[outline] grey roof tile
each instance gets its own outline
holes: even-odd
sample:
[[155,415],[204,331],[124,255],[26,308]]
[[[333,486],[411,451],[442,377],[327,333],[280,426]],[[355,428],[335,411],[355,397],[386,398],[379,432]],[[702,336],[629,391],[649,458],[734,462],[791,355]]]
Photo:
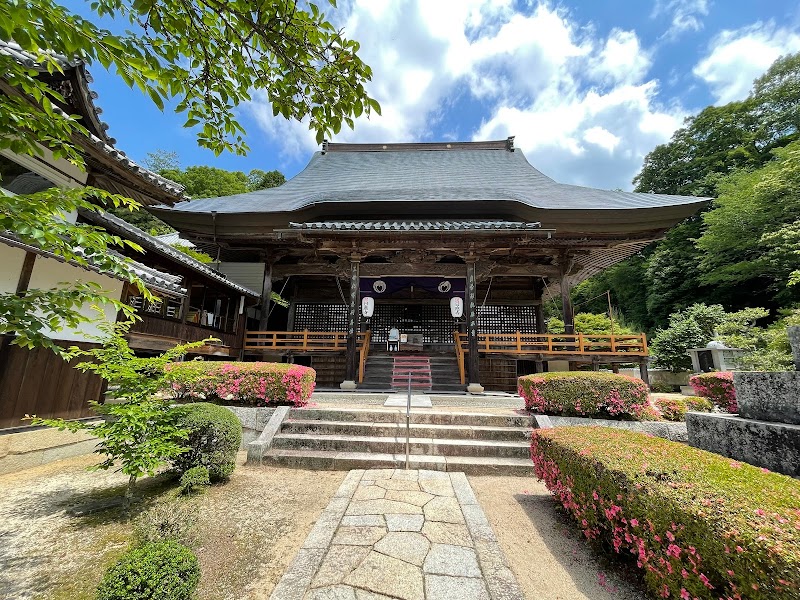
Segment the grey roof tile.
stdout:
[[256,292],[227,279],[225,275],[215,270],[145,232],[137,227],[107,212],[81,211],[81,215],[94,223],[116,232],[120,235],[137,243],[145,249],[167,257],[189,268],[198,273],[216,281],[237,292],[252,297],[260,297],[260,293]]
[[509,200],[544,209],[626,209],[649,208],[702,203],[705,199],[683,196],[647,194],[604,190],[558,183],[531,166],[520,150],[469,148],[466,144],[450,150],[441,150],[437,144],[435,150],[415,149],[394,152],[389,145],[386,150],[317,152],[303,171],[279,187],[219,198],[201,199],[180,203],[172,207],[159,207],[165,211],[184,211],[198,213],[215,211],[219,213],[292,212],[320,203],[439,201],[478,201]]

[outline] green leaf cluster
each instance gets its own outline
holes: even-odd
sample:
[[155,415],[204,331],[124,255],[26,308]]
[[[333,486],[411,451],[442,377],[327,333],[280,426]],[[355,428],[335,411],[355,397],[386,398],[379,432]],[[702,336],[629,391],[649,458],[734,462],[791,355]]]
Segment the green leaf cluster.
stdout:
[[190,349],[203,345],[207,340],[177,346],[155,357],[137,357],[128,344],[126,335],[133,321],[115,323],[101,322],[100,327],[104,333],[101,346],[90,349],[71,348],[65,355],[66,359],[85,358],[75,368],[100,376],[108,385],[108,400],[103,404],[92,402],[94,411],[105,418],[101,421],[91,422],[31,417],[32,425],[44,425],[72,431],[84,431],[98,438],[99,442],[95,451],[106,458],[94,468],[104,470],[115,468],[130,477],[126,498],[130,498],[136,480],[145,475],[153,475],[157,469],[167,461],[186,451],[189,429],[181,425],[178,412],[172,407],[170,402],[159,397],[157,393],[166,387],[165,367],[184,356]]
[[[594,296],[600,290],[611,289],[613,298],[629,322],[646,330],[666,326],[670,314],[696,303],[722,304],[731,309],[762,305],[774,311],[800,301],[800,255],[797,248],[800,241],[800,159],[800,53],[781,57],[755,83],[747,100],[707,108],[688,119],[667,144],[656,147],[645,159],[642,169],[633,181],[637,192],[718,197],[703,214],[694,216],[667,233],[665,239],[575,288],[575,302]],[[600,312],[600,301],[586,305],[587,310]]]

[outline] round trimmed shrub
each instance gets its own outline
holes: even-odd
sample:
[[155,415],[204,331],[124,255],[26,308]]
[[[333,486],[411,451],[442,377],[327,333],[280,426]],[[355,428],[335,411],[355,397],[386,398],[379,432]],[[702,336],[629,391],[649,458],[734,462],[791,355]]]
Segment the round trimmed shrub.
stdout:
[[534,412],[556,415],[623,418],[638,419],[647,412],[650,407],[648,397],[648,387],[642,380],[622,375],[598,372],[554,372],[523,376],[518,379],[518,391],[525,401],[526,408]]
[[242,441],[242,427],[238,418],[229,410],[221,406],[209,403],[201,402],[181,406],[177,409],[179,416],[179,425],[189,430],[187,445],[189,450],[172,459],[173,466],[182,474],[195,467],[206,467],[211,482],[227,479],[235,469],[236,456]]
[[712,412],[714,408],[713,403],[709,399],[698,396],[688,396],[684,399],[688,411],[701,412]]
[[685,400],[681,398],[656,397],[653,401],[654,405],[659,411],[662,417],[667,420],[679,422],[684,420],[688,409]]
[[695,375],[690,378],[690,384],[697,395],[706,398],[722,410],[731,413],[738,413],[738,405],[734,385],[732,372],[712,372]]
[[108,569],[97,590],[97,600],[190,600],[200,579],[200,569],[198,560],[190,549],[174,541],[162,541],[143,544],[129,550],[112,566]]

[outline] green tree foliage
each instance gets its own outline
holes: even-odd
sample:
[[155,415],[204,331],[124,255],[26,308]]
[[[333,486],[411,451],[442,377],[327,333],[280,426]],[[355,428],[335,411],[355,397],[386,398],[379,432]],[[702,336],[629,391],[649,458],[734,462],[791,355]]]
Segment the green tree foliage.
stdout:
[[171,169],[161,171],[159,174],[183,186],[186,194],[192,198],[204,198],[235,195],[249,192],[247,175],[239,171],[231,171],[209,166],[190,166],[183,170]]
[[702,279],[707,284],[748,284],[769,289],[779,298],[792,297],[786,291],[792,272],[798,268],[797,260],[776,260],[779,254],[791,259],[791,252],[786,252],[787,241],[790,246],[792,227],[800,218],[800,140],[774,151],[776,159],[755,171],[741,171],[730,176],[721,184],[719,197],[715,200],[712,209],[703,216],[704,230],[696,245],[703,253],[700,267],[703,272]]
[[279,170],[274,170],[266,172],[259,169],[252,169],[248,175],[248,188],[252,191],[276,187],[283,185],[286,181],[285,176]]
[[[128,21],[129,29],[117,36],[51,0],[22,0],[0,3],[0,40],[17,44],[32,54],[48,73],[62,72],[62,57],[76,58],[114,71],[129,87],[137,87],[161,109],[169,101],[177,112],[186,115],[185,127],[195,128],[198,144],[217,153],[227,150],[242,154],[248,150],[235,108],[261,92],[272,105],[274,115],[296,120],[306,119],[319,140],[339,132],[343,124],[353,128],[355,118],[381,109],[364,87],[371,77],[371,69],[357,56],[358,43],[341,35],[315,3],[275,2],[255,5],[248,0],[216,0],[140,2],[132,0],[97,0],[89,7],[99,17]],[[24,155],[42,156],[42,145],[57,158],[64,158],[83,168],[84,159],[73,143],[74,136],[89,134],[76,118],[61,111],[57,105],[67,105],[62,94],[46,85],[47,78],[7,54],[0,54],[0,72],[17,93],[0,95],[0,148]],[[139,208],[135,202],[110,196],[99,190],[85,189],[80,196],[65,194],[42,202],[42,194],[0,198],[0,228],[14,232],[27,244],[48,250],[48,232],[56,232],[64,243],[55,242],[63,259],[80,261],[85,254],[108,262],[107,246],[120,245],[118,239],[83,226],[64,226],[60,221],[76,207],[91,210],[97,198],[111,201],[109,206]],[[35,332],[25,331],[26,319],[1,320],[21,308],[19,301],[7,294],[0,296],[0,324],[5,332],[21,333],[28,340],[37,341]],[[51,314],[71,313],[65,323],[86,320],[77,312],[83,301],[94,298],[84,290],[75,289],[71,306],[42,292],[37,301],[52,305]]]
[[749,308],[727,313],[721,305],[709,305],[697,303],[671,315],[668,327],[657,332],[650,345],[656,366],[676,371],[691,369],[691,361],[688,354],[688,349],[705,347],[712,339],[720,340],[730,347],[749,351],[742,361],[742,367],[757,370],[788,370],[793,363],[785,327],[791,324],[800,323],[800,311],[786,311],[780,320],[766,328],[755,325],[770,314],[764,308]]
[[[695,216],[668,232],[666,237],[638,255],[581,284],[573,294],[576,303],[602,289],[610,289],[615,302],[630,324],[646,329],[666,326],[669,315],[696,302],[721,303],[733,309],[760,304],[774,309],[797,299],[799,290],[786,287],[800,278],[797,249],[800,225],[795,226],[797,197],[792,161],[797,162],[793,142],[798,138],[800,126],[800,53],[779,58],[764,75],[757,79],[747,100],[705,109],[685,122],[668,143],[657,147],[646,157],[641,171],[634,180],[636,192],[720,197],[705,215]],[[595,302],[586,309],[600,310]]]
[[[66,190],[52,188],[29,196],[0,196],[0,231],[12,231],[23,242],[84,267],[92,266],[107,273],[120,277],[136,285],[147,298],[152,298],[141,280],[127,266],[129,260],[111,250],[116,247],[142,251],[141,247],[133,242],[109,234],[97,227],[71,222],[68,215],[78,210],[99,211],[102,204],[120,207],[134,207],[136,202],[97,189],[89,188]],[[73,328],[89,319],[78,311],[84,303],[95,304],[109,303],[130,315],[132,310],[110,298],[95,282],[69,282],[53,290],[32,289],[23,294],[8,293],[0,294],[0,334],[13,334],[12,343],[24,347],[44,346],[59,351],[47,334],[47,329],[58,330],[67,327]]]
[[185,451],[189,430],[180,425],[178,411],[172,407],[170,401],[158,398],[156,394],[165,388],[165,366],[184,356],[191,349],[206,344],[207,340],[177,346],[155,357],[138,358],[128,344],[126,336],[133,321],[115,323],[101,322],[100,327],[104,334],[100,339],[102,346],[86,350],[75,347],[68,351],[66,359],[81,357],[88,359],[75,367],[79,370],[96,374],[108,383],[109,395],[115,401],[106,404],[90,403],[94,411],[108,418],[98,422],[72,421],[31,417],[33,425],[45,425],[63,430],[87,432],[100,439],[95,452],[106,456],[102,462],[90,468],[107,470],[116,466],[118,470],[129,476],[128,486],[125,493],[126,504],[130,502],[137,479],[145,475],[153,475],[158,467]]
[[[575,333],[592,334],[596,334],[603,335],[612,333],[612,324],[608,314],[582,313],[576,313],[574,320],[574,325]],[[548,333],[557,334],[561,334],[565,332],[564,322],[560,319],[552,317],[547,321],[547,329]],[[622,335],[636,333],[615,318],[613,325],[613,333]]]

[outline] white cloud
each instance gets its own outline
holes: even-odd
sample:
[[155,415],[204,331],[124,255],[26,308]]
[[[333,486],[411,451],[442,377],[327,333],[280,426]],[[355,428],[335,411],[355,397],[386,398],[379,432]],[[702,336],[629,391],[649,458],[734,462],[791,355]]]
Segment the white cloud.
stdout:
[[[658,83],[647,78],[652,59],[635,32],[616,29],[601,37],[591,24],[577,24],[566,11],[541,2],[521,13],[510,0],[398,0],[376,4],[371,0],[354,0],[345,8],[344,25],[347,35],[361,42],[361,57],[373,68],[374,78],[367,90],[381,103],[383,115],[357,119],[355,131],[343,130],[334,141],[365,142],[398,142],[454,136],[452,129],[438,134],[443,119],[451,129],[453,122],[481,123],[473,132],[460,125],[461,138],[492,139],[513,135],[532,163],[559,181],[611,188],[630,188],[630,180],[640,168],[643,156],[659,143],[665,142],[684,117],[681,107],[661,107],[657,100]],[[261,99],[250,107],[265,133],[281,145],[284,153],[301,160],[317,147],[306,125],[273,120],[269,105]],[[472,112],[460,118],[450,113],[464,105],[463,100],[469,98]],[[473,114],[477,104],[484,108],[484,114]]]
[[777,28],[773,23],[759,23],[733,31],[725,30],[713,39],[710,45],[708,54],[695,66],[693,73],[709,85],[718,105],[745,98],[750,92],[754,79],[763,74],[776,59],[782,55],[800,51],[800,33],[784,28]]
[[650,17],[657,19],[666,16],[670,18],[670,25],[664,36],[673,39],[686,32],[699,31],[703,28],[702,18],[708,15],[710,0],[657,0],[657,1]]

